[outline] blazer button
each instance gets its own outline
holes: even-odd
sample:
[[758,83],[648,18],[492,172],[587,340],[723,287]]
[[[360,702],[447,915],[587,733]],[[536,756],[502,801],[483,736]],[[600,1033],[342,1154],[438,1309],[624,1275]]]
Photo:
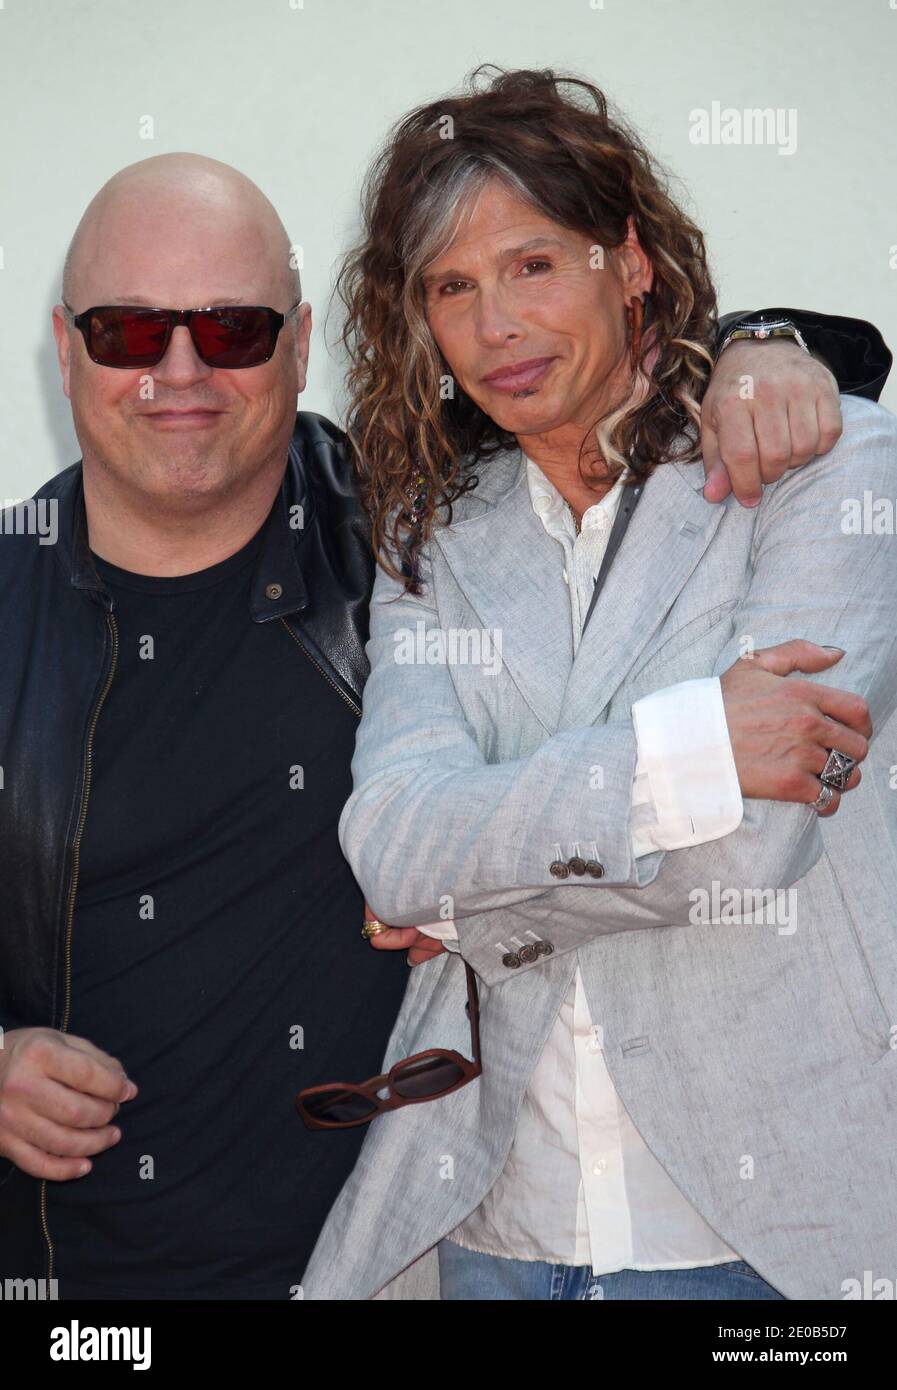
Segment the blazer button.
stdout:
[[580,876],[584,874],[586,870],[586,861],[580,857],[576,856],[568,860],[568,866],[574,875]]
[[517,954],[513,953],[506,953],[502,959],[502,964],[507,968],[512,969],[519,968],[521,962]]
[[600,878],[604,876],[604,867],[598,860],[591,859],[586,862],[585,867],[586,872],[591,876],[595,878]]
[[528,944],[521,948],[518,954],[520,962],[528,964],[533,962],[538,958],[539,952],[535,944]]
[[554,860],[549,867],[549,871],[554,877],[562,879],[569,876],[570,870],[568,864],[561,860]]
[[542,940],[535,944],[535,950],[538,955],[547,956],[553,953],[554,949],[553,944],[548,941]]

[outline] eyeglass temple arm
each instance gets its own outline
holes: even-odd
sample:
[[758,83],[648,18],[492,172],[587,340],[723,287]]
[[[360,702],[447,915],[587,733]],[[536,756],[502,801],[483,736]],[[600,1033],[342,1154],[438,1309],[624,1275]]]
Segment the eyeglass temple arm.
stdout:
[[467,983],[468,1005],[473,1058],[477,1063],[481,1064],[478,990],[475,973],[466,960],[465,967]]

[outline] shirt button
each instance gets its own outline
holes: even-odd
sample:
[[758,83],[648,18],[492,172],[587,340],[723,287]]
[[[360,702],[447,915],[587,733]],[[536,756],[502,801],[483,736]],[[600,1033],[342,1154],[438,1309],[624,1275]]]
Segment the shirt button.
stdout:
[[592,1166],[592,1171],[594,1175],[599,1176],[605,1171],[607,1164],[604,1159],[597,1159]]

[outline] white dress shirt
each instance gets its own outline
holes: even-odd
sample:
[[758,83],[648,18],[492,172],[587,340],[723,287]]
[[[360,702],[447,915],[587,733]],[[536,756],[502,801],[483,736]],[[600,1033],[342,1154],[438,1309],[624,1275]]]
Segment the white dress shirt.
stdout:
[[[592,1022],[579,967],[526,1091],[510,1153],[502,1173],[479,1207],[447,1237],[466,1248],[509,1258],[591,1266],[593,1273],[695,1267],[738,1259],[687,1200],[646,1145],[617,1094],[604,1061],[600,1024]],[[633,786],[630,825],[634,856],[701,843],[731,833],[742,820],[743,807],[718,678],[685,681],[637,701],[632,707],[638,754]],[[532,459],[525,459],[532,506],[557,543],[571,602],[574,650],[578,649],[582,625],[623,489],[621,481],[584,513],[579,536],[564,498]],[[457,950],[457,933],[451,921],[422,925],[419,929]]]

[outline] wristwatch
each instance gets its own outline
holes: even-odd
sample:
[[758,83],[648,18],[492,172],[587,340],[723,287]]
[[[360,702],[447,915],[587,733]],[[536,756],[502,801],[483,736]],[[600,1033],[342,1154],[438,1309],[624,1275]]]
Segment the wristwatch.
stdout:
[[760,341],[770,338],[790,338],[806,352],[810,350],[804,338],[792,320],[786,318],[764,319],[761,315],[760,319],[746,319],[735,322],[726,334],[718,350],[717,358],[732,341],[755,340]]

